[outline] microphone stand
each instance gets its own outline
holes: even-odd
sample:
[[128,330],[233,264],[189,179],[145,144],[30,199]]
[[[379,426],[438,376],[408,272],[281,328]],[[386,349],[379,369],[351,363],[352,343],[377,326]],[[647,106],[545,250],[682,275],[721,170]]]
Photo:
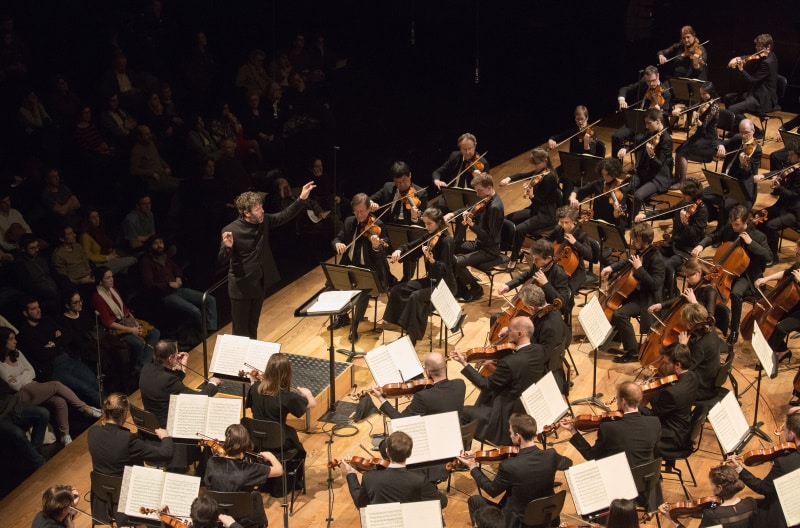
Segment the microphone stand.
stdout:
[[280,506],[283,508],[283,514],[284,528],[289,528],[289,506],[287,498],[288,494],[287,464],[284,457],[284,446],[285,440],[284,421],[282,405],[282,391],[279,386],[277,393],[278,393],[279,414],[280,434],[280,460],[282,467],[282,474],[281,479],[284,492],[284,499]]
[[97,381],[101,404],[104,400],[104,376],[103,372],[101,355],[100,336],[98,318],[99,313],[95,310],[94,312],[95,320],[97,355],[96,369],[97,373]]
[[[333,191],[332,203],[334,218],[339,217],[341,222],[341,205],[337,203],[338,163],[338,152],[341,148],[338,146],[333,146],[333,181],[332,185]],[[336,221],[332,222],[333,238],[335,239],[338,234],[336,225]],[[334,253],[334,264],[338,264],[338,255]]]

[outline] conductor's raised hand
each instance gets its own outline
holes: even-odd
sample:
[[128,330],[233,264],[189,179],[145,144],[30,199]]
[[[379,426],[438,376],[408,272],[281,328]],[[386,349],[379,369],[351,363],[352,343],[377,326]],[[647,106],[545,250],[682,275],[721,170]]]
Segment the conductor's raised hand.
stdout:
[[231,231],[227,231],[222,233],[222,243],[225,247],[230,248],[232,247],[234,242],[233,234]]
[[312,180],[304,185],[300,194],[300,199],[307,200],[309,196],[311,191],[315,188],[316,188],[316,185]]

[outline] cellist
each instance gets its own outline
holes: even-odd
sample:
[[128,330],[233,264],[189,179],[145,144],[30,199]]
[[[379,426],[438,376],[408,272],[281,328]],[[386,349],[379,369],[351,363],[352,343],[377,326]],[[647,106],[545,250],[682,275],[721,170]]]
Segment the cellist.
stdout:
[[[563,249],[566,243],[577,260],[577,267],[569,277],[570,288],[574,293],[583,285],[586,279],[586,270],[585,261],[590,261],[593,256],[588,234],[582,228],[578,222],[578,211],[570,206],[562,206],[556,212],[556,217],[558,224],[545,239],[560,245],[559,249]],[[554,255],[558,257],[558,251]]]
[[698,386],[696,396],[697,400],[704,400],[714,397],[717,389],[715,385],[716,379],[720,366],[720,354],[728,350],[724,341],[717,335],[705,307],[699,304],[687,304],[681,311],[681,318],[688,331],[681,332],[678,338],[679,343],[687,345],[691,353],[691,360],[688,368],[697,374]]
[[572,306],[572,292],[569,286],[569,279],[561,266],[554,261],[553,243],[543,239],[538,239],[533,242],[529,249],[533,264],[530,269],[497,288],[497,292],[501,295],[529,281],[541,287],[545,293],[548,303],[552,303],[558,297],[562,303],[562,313],[570,315]]
[[649,250],[653,242],[654,234],[652,226],[646,223],[634,224],[631,230],[631,246],[636,252],[628,258],[603,268],[601,272],[601,279],[606,279],[613,272],[623,270],[631,266],[633,276],[637,282],[636,290],[615,310],[611,320],[612,326],[616,329],[623,348],[622,355],[612,360],[618,363],[629,363],[637,360],[639,345],[630,318],[640,315],[640,327],[650,328],[652,317],[646,308],[661,300],[664,281],[664,260],[660,252]]
[[728,343],[734,345],[738,339],[743,297],[749,293],[756,294],[752,283],[763,274],[766,263],[772,259],[772,255],[769,249],[766,237],[751,221],[750,211],[744,205],[736,205],[730,210],[728,223],[720,230],[704,238],[692,251],[691,255],[697,257],[707,245],[728,242],[740,242],[750,261],[748,266],[744,273],[733,281],[730,294],[731,308],[731,331],[728,338]]
[[[768,340],[769,345],[776,354],[778,363],[785,360],[788,361],[792,356],[792,352],[788,349],[786,339],[787,335],[794,331],[800,330],[800,304],[798,304],[784,315],[774,329]],[[756,279],[754,283],[755,287],[760,288],[768,282],[782,280],[787,273],[792,274],[796,282],[800,283],[800,241],[795,247],[795,261],[789,268],[776,272],[764,277]]]

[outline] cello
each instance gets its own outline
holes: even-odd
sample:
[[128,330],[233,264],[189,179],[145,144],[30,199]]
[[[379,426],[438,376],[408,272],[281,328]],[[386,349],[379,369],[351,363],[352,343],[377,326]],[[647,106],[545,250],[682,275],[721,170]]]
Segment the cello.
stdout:
[[[714,257],[714,265],[722,268],[716,284],[722,299],[726,302],[730,295],[732,284],[735,278],[740,277],[748,268],[750,261],[750,257],[742,245],[740,236],[736,240],[728,242],[723,242],[716,251]],[[766,210],[753,216],[753,224],[759,224],[767,219]]]
[[489,340],[494,346],[506,341],[507,337],[500,337],[500,331],[508,326],[509,322],[516,317],[526,316],[534,319],[540,317],[553,310],[561,310],[562,302],[560,298],[555,298],[552,303],[548,303],[543,306],[534,312],[531,308],[524,303],[518,294],[511,300],[511,306],[508,306],[500,313],[491,327]]
[[800,288],[792,273],[794,266],[784,271],[784,276],[766,296],[755,303],[752,310],[744,317],[740,326],[741,335],[748,341],[752,339],[754,324],[758,322],[765,339],[769,339],[778,323],[800,300]]
[[[608,287],[605,291],[600,290],[599,301],[608,320],[611,321],[613,314],[635,290],[638,284],[638,280],[634,276],[634,270],[629,258],[623,267],[617,271],[613,279],[609,276]],[[665,244],[664,240],[650,244],[645,250],[638,254],[640,258],[645,256],[649,252],[655,248]]]
[[[569,242],[565,238],[564,242],[554,244],[554,262],[560,265],[564,270],[567,276],[571,277],[580,264],[581,258]],[[577,223],[576,227],[582,226],[587,220],[592,218],[593,214],[593,210],[589,209],[583,213],[580,219]]]

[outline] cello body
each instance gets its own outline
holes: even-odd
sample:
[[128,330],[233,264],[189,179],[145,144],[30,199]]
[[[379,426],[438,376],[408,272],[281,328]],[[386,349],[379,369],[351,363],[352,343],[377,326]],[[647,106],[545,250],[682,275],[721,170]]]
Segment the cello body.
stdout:
[[740,326],[741,335],[748,341],[752,339],[754,324],[758,323],[765,338],[769,339],[780,320],[800,302],[800,287],[795,280],[793,274],[784,272],[784,276],[778,283],[775,288],[766,295],[767,303],[763,298],[755,303],[752,310],[744,317]]
[[634,270],[632,266],[628,264],[611,283],[606,291],[600,293],[599,300],[608,321],[611,321],[613,314],[635,290],[638,284],[638,280],[633,275]]
[[723,299],[727,301],[730,295],[732,284],[735,278],[740,277],[748,268],[750,261],[750,257],[739,242],[740,238],[735,241],[722,243],[715,253],[714,258],[715,265],[723,268],[717,284],[719,292]]

